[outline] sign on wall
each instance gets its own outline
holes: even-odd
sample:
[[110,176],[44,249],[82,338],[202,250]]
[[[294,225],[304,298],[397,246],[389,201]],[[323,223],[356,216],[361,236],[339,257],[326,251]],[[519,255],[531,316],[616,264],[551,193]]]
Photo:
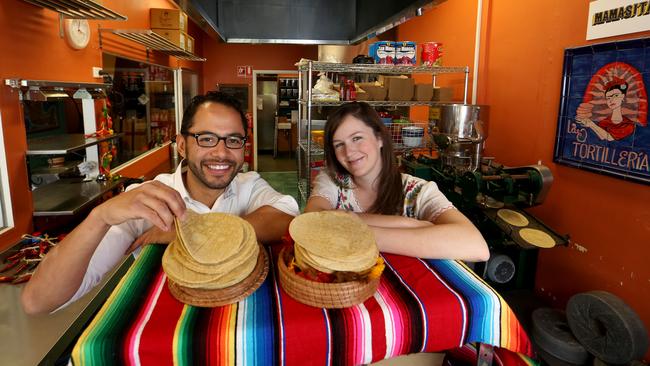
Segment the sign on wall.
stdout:
[[650,38],[579,47],[565,50],[562,90],[554,157],[554,161],[575,167],[646,183],[650,183],[650,128],[648,124],[648,102],[647,87],[650,83]]
[[586,39],[589,40],[650,30],[650,1],[628,0],[598,0],[590,2],[589,13],[587,25],[587,34]]
[[248,65],[243,65],[241,66],[237,66],[237,76],[240,77],[246,77],[244,78],[252,77],[252,66]]

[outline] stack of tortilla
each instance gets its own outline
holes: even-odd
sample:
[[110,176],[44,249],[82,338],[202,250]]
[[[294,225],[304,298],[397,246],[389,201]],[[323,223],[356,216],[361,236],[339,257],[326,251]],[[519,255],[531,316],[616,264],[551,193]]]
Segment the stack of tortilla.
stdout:
[[373,233],[365,223],[357,217],[343,212],[329,211],[301,214],[290,223],[289,232],[295,243],[294,247],[295,263],[303,270],[310,267],[318,271],[329,274],[336,274],[347,273],[347,276],[338,275],[339,282],[343,282],[347,279],[351,280],[362,279],[377,263],[379,253]]
[[163,269],[168,277],[168,285],[171,292],[178,300],[191,305],[200,306],[217,306],[237,302],[254,292],[262,283],[268,272],[268,261],[265,250],[260,250],[253,227],[246,221],[234,215],[219,213],[197,214],[188,210],[184,221],[176,220],[176,239],[169,244],[162,258]]

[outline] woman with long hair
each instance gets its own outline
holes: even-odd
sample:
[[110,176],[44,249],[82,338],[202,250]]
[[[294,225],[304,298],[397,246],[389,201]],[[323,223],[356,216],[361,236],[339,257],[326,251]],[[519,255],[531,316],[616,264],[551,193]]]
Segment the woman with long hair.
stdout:
[[374,232],[380,251],[423,258],[460,259],[470,261],[486,261],[490,255],[482,235],[467,218],[455,208],[439,190],[436,183],[398,172],[391,136],[374,109],[365,102],[352,102],[341,106],[329,116],[324,133],[324,145],[326,169],[320,172],[314,182],[312,193],[306,205],[305,212],[328,210],[344,210],[353,212],[366,222]]

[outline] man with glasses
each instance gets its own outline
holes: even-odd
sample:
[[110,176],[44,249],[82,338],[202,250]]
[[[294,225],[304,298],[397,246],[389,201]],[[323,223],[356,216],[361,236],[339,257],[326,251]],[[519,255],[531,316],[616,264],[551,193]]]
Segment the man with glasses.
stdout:
[[194,98],[185,111],[180,132],[176,139],[178,153],[185,159],[173,174],[160,174],[152,181],[130,187],[123,193],[94,208],[87,218],[47,255],[22,293],[22,305],[27,313],[43,313],[63,307],[81,297],[96,285],[106,273],[119,263],[125,254],[146,243],[169,243],[175,238],[174,217],[183,218],[187,208],[199,213],[224,212],[238,215],[251,223],[260,242],[277,241],[285,233],[292,218],[299,213],[296,201],[290,196],[282,195],[269,186],[256,172],[239,173],[244,161],[244,146],[247,139],[247,122],[238,101],[222,93],[210,93]]

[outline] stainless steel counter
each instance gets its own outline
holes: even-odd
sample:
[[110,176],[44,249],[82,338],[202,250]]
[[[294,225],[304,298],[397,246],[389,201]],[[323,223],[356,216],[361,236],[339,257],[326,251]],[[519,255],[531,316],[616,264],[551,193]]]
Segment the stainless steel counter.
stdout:
[[82,331],[87,323],[100,307],[129,267],[133,262],[133,256],[129,255],[115,270],[105,277],[102,283],[75,303],[53,314],[34,316],[25,314],[20,304],[20,295],[23,285],[0,284],[0,365],[31,366],[41,363],[49,365],[53,364]]
[[34,204],[33,216],[52,216],[73,215],[79,212],[83,208],[98,200],[105,193],[117,187],[125,181],[125,177],[116,180],[100,181],[91,181],[85,182],[73,177],[72,179],[62,179],[35,189],[32,193]]

